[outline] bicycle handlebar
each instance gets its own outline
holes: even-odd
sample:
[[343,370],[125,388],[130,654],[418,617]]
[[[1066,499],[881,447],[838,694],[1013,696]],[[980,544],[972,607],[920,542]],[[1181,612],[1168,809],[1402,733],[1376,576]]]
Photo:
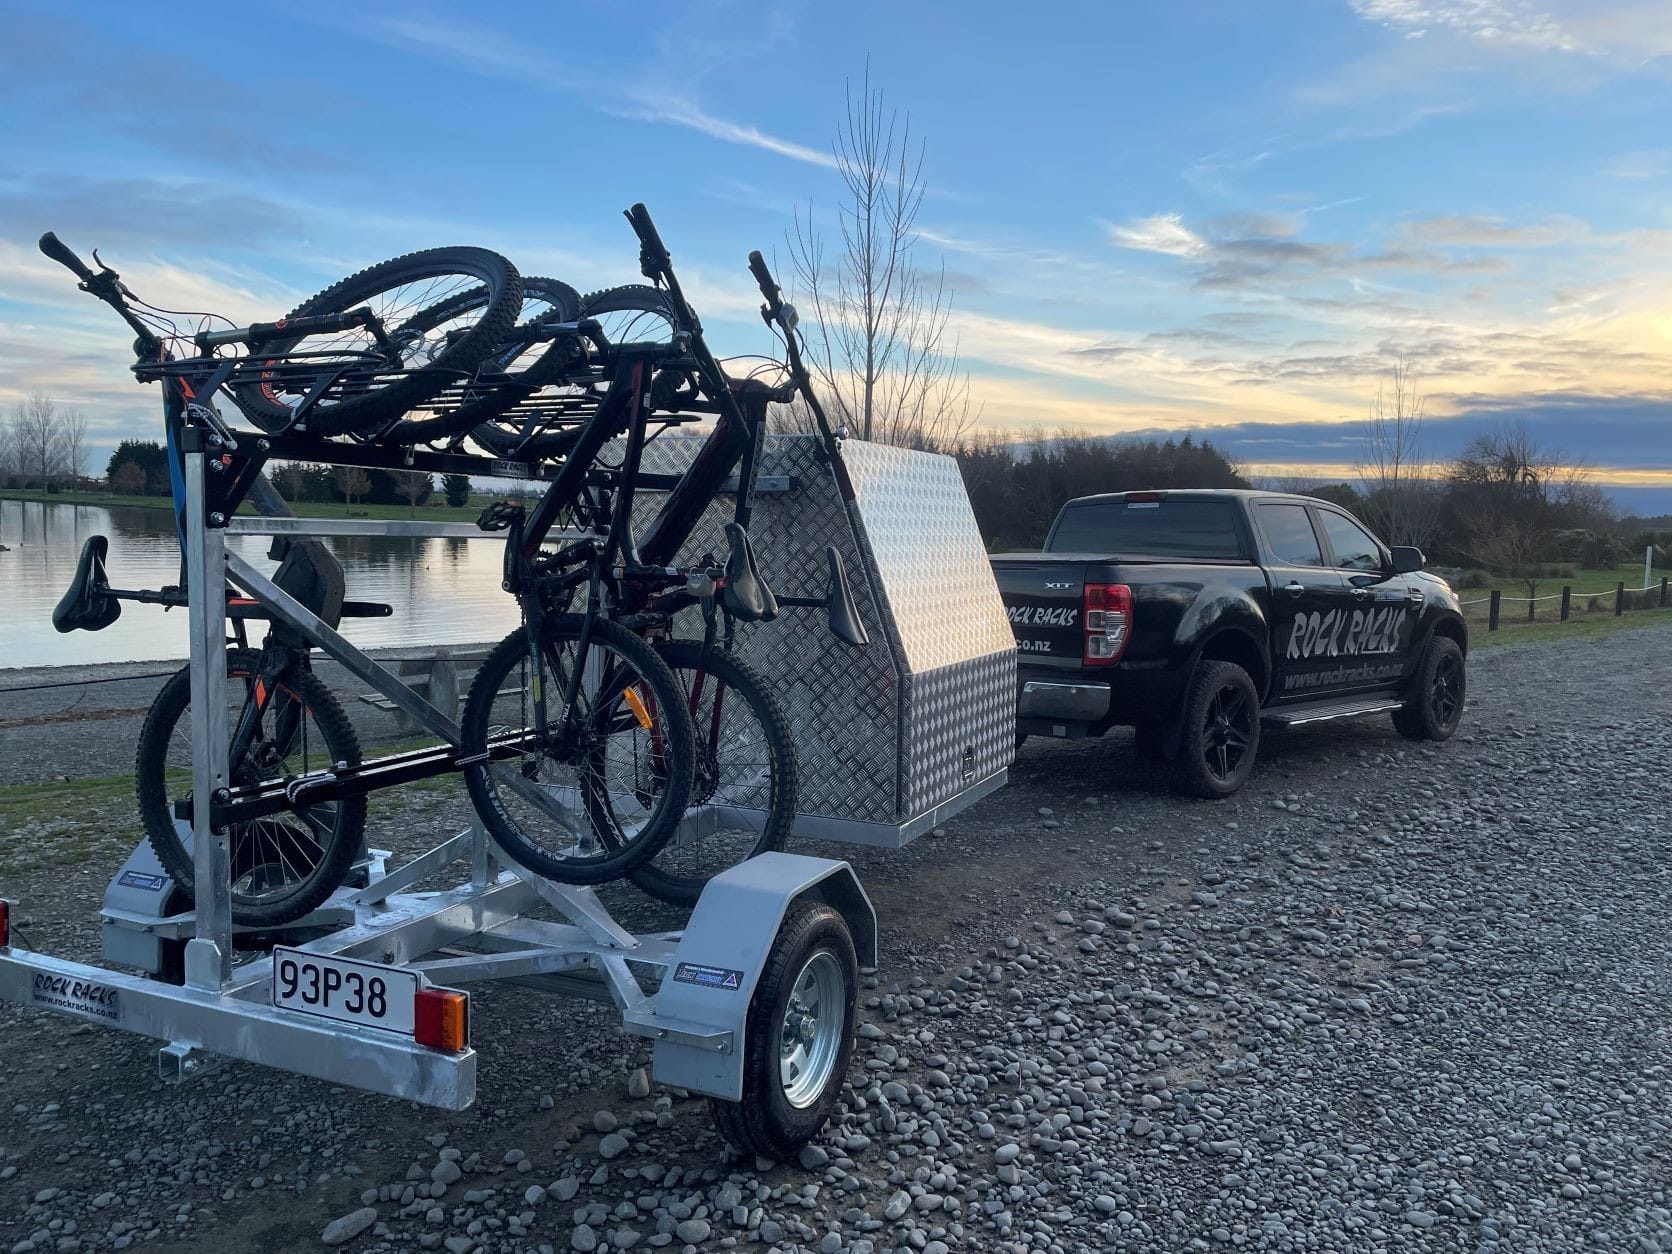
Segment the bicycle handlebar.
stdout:
[[160,352],[162,343],[155,330],[139,318],[124,299],[129,294],[121,283],[118,273],[101,263],[99,272],[92,270],[52,232],[48,231],[40,237],[39,248],[43,254],[64,266],[78,277],[81,288],[110,305],[136,333],[139,353],[142,359],[154,356]]
[[368,306],[342,313],[295,317],[271,323],[252,323],[249,327],[197,333],[193,341],[202,350],[232,344],[247,344],[253,347],[271,340],[347,330],[371,325],[376,317]]
[[668,277],[671,257],[656,228],[645,205],[640,201],[624,212],[641,242],[641,272],[653,281]]
[[40,236],[39,247],[41,252],[70,270],[84,283],[92,280],[95,276],[86,264],[67,246],[60,241],[54,232],[49,231]]
[[748,260],[749,269],[766,301],[774,313],[781,304],[781,291],[769,269],[760,251],[755,250],[750,252]]

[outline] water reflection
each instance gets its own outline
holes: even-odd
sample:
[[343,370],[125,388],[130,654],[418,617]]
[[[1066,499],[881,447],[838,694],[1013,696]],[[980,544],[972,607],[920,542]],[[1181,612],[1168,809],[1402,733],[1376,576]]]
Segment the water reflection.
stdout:
[[[186,650],[186,611],[127,604],[120,619],[102,632],[59,634],[51,626],[50,613],[71,578],[83,541],[93,533],[110,538],[109,572],[113,583],[122,587],[157,587],[179,581],[179,552],[168,510],[0,500],[0,564],[0,667],[184,657]],[[515,607],[500,588],[501,545],[489,540],[351,537],[326,540],[344,567],[347,597],[392,604],[392,618],[345,620],[342,631],[351,641],[367,647],[494,640],[514,625]],[[265,537],[229,537],[229,546],[263,570],[272,570]]]

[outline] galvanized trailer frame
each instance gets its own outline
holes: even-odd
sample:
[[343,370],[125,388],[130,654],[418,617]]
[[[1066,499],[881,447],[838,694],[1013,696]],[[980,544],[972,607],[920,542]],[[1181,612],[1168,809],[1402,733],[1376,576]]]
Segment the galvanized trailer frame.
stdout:
[[[848,863],[774,851],[716,875],[683,930],[636,935],[616,922],[591,888],[555,883],[503,861],[478,823],[395,868],[374,855],[365,887],[338,889],[321,908],[283,930],[299,940],[285,952],[367,962],[412,973],[417,989],[504,980],[614,1004],[626,1032],[653,1040],[654,1075],[663,1082],[732,1101],[742,1098],[744,1033],[751,996],[785,913],[802,900],[822,901],[842,915],[862,964],[876,963],[875,912]],[[275,1006],[272,955],[235,965],[228,834],[213,826],[210,805],[192,806],[191,833],[197,908],[168,913],[169,880],[142,844],[110,884],[103,919],[105,955],[141,966],[139,974],[52,957],[10,944],[0,946],[0,998],[159,1039],[158,1070],[166,1080],[183,1080],[208,1055],[227,1056],[446,1109],[463,1109],[475,1098],[476,1052],[427,1047],[409,1036]],[[225,796],[228,787],[224,588],[230,581],[437,737],[456,748],[461,736],[455,723],[224,544],[224,534],[487,536],[476,529],[442,523],[207,517],[205,482],[210,451],[193,445],[184,450],[192,737],[194,797]],[[163,942],[184,943],[183,983],[156,979]],[[468,864],[465,882],[439,892],[417,887],[455,863]],[[556,912],[561,921],[529,917],[536,911]]]
[[[736,648],[772,681],[788,711],[804,771],[795,835],[898,847],[1003,784],[1014,745],[1014,646],[956,469],[949,459],[860,444],[829,451],[813,436],[768,436],[757,469],[754,524],[768,579],[784,591],[834,543],[846,562],[871,644],[810,663],[803,609],[817,600],[792,601],[783,621],[742,632]],[[652,1039],[658,1080],[726,1100],[741,1100],[749,1003],[784,916],[801,901],[821,901],[841,914],[863,965],[877,962],[874,910],[847,862],[769,852],[718,875],[706,888],[684,930],[637,935],[618,924],[591,889],[550,882],[502,860],[478,824],[396,867],[373,854],[362,887],[342,887],[313,915],[286,927],[294,953],[395,967],[420,988],[503,981],[613,1004],[626,1032]],[[184,1079],[206,1055],[224,1055],[453,1110],[475,1096],[476,1053],[431,1048],[386,1030],[326,1020],[274,1004],[272,956],[235,965],[227,835],[211,826],[211,805],[193,805],[190,826],[196,883],[212,886],[192,911],[171,906],[172,883],[143,842],[109,884],[102,918],[105,960],[140,969],[136,974],[0,947],[0,997],[158,1038],[159,1069],[168,1080]],[[223,796],[228,784],[224,606],[218,593],[231,582],[448,748],[461,740],[455,722],[225,545],[225,535],[503,538],[461,523],[210,516],[216,446],[201,439],[184,444],[193,742],[193,797]],[[699,443],[678,437],[651,442],[646,476],[674,480]],[[712,503],[681,554],[687,562],[713,547],[730,509]],[[758,828],[763,814],[708,805],[687,820]],[[468,870],[462,881],[436,892],[421,887],[455,864]],[[165,947],[182,956],[183,983],[163,981]]]

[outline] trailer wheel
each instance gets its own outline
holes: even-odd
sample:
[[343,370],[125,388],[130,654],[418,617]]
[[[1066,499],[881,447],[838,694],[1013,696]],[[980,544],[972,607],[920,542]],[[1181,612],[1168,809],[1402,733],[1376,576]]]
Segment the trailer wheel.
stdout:
[[742,1097],[738,1102],[710,1099],[714,1121],[725,1139],[739,1149],[779,1160],[792,1156],[825,1126],[841,1093],[854,1043],[859,968],[851,934],[840,913],[819,903],[804,902],[792,908],[781,925],[754,992],[747,1017]]

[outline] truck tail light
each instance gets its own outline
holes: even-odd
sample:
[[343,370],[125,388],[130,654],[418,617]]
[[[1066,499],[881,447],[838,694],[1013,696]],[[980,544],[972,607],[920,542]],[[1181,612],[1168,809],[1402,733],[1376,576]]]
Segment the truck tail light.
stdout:
[[414,1038],[418,1044],[451,1052],[461,1052],[468,1047],[469,1039],[468,995],[461,991],[442,988],[421,988],[416,995],[414,1009]]
[[0,949],[9,948],[9,902],[0,898]]
[[1124,651],[1129,637],[1132,618],[1132,598],[1130,586],[1121,584],[1086,584],[1084,591],[1084,636],[1083,663],[1088,666],[1108,666],[1116,663]]

